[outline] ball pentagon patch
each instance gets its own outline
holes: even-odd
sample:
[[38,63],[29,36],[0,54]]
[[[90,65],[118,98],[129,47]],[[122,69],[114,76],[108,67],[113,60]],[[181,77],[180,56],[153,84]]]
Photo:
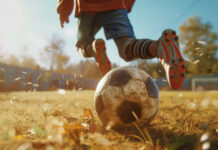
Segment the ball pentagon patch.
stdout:
[[148,77],[145,83],[145,84],[147,88],[148,94],[150,97],[159,98],[159,91],[157,86],[154,81],[153,81],[151,77]]
[[113,86],[117,86],[119,87],[126,84],[131,78],[130,74],[126,71],[124,70],[120,70],[112,72],[111,77],[109,81],[109,84]]

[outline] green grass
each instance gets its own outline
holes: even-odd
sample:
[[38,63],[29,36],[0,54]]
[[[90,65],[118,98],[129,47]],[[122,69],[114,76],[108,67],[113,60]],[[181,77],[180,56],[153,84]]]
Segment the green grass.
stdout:
[[[94,109],[94,91],[68,91],[64,94],[60,94],[56,91],[53,92],[22,92],[0,93],[0,149],[15,149],[25,147],[32,149],[44,149],[48,148],[63,149],[72,149],[73,146],[76,149],[113,149],[117,150],[124,149],[148,149],[149,145],[139,139],[143,139],[138,130],[127,131],[121,134],[112,130],[102,134],[101,124]],[[161,101],[159,110],[156,116],[150,124],[146,128],[155,145],[159,145],[164,149],[195,149],[202,146],[200,139],[203,133],[209,133],[210,137],[209,141],[212,148],[217,147],[218,135],[218,92],[214,91],[208,92],[182,92],[162,91],[160,93]],[[84,108],[91,110],[93,116],[88,113],[84,115]]]

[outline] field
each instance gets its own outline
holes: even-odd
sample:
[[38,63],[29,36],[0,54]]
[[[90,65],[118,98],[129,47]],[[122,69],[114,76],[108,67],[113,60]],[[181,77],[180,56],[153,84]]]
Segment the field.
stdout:
[[[125,131],[121,133],[113,130],[107,131],[102,131],[101,124],[95,112],[93,99],[94,95],[94,91],[54,91],[52,92],[22,92],[0,93],[0,149],[16,149],[20,150],[35,149],[37,150],[42,149],[50,150],[61,149],[79,149],[84,150],[95,149],[100,150],[105,149],[122,150],[143,150],[147,149],[151,150],[174,149],[201,149],[208,146],[212,149],[218,149],[218,92],[214,91],[208,92],[183,92],[161,91],[160,95],[161,99],[160,107],[156,116],[150,124],[143,129],[139,128]],[[148,134],[142,134],[141,130],[148,131]],[[145,140],[150,137],[150,140]]]

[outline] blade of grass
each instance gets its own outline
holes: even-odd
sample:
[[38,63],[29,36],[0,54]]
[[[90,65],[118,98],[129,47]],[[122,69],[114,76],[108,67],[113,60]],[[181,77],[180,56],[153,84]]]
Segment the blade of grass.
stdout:
[[139,132],[143,138],[145,143],[146,140],[147,142],[148,140],[143,132],[140,128],[136,123],[133,123],[133,124],[135,127]]
[[[147,129],[145,127],[143,130],[135,123],[132,124],[137,128],[137,129],[143,137],[145,141],[149,141],[152,145],[153,147],[154,145],[154,144],[150,135]],[[135,112],[133,110],[132,113],[136,120],[140,120],[139,119]]]
[[144,130],[143,130],[147,137],[149,141],[152,145],[153,147],[154,145],[154,144],[150,135],[147,129],[148,128],[144,128]]
[[136,120],[138,121],[139,119],[135,112],[133,111],[131,111]]
[[135,138],[142,142],[144,142],[144,141],[141,137],[134,135],[129,135],[127,136]]
[[[135,123],[133,123],[133,124],[137,130],[138,130],[142,137],[143,137],[144,141],[148,141],[148,140],[145,135],[145,134],[141,128]],[[132,113],[136,120],[139,120],[138,116],[136,115],[134,111],[132,111]]]

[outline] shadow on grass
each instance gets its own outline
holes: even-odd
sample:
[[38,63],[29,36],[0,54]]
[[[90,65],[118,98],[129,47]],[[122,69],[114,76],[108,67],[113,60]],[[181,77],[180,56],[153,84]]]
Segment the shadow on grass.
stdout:
[[[152,138],[154,145],[156,145],[158,140],[160,146],[161,145],[169,150],[197,150],[201,149],[201,148],[203,144],[204,143],[200,142],[201,135],[196,134],[180,135],[177,134],[168,130],[162,130],[150,127],[147,127],[147,129],[149,133]],[[131,128],[125,129],[117,128],[113,129],[117,132],[124,135],[130,139],[128,140],[141,142],[138,138],[134,138],[132,135],[139,137],[142,139],[143,139],[142,135],[140,134],[138,130],[133,127]],[[211,150],[215,150],[218,146],[218,141],[210,138],[208,141],[210,144],[210,148]]]

